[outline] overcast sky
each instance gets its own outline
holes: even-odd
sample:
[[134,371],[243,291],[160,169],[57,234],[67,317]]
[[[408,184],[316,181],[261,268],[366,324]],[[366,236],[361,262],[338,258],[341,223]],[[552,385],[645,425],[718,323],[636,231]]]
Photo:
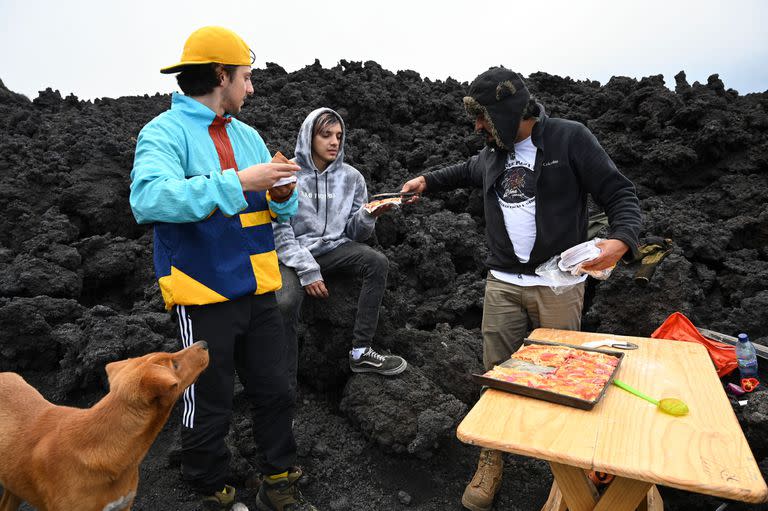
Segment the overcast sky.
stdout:
[[176,91],[174,76],[161,75],[158,68],[178,62],[185,39],[193,30],[205,25],[223,25],[239,33],[257,54],[256,68],[272,61],[293,72],[319,59],[323,67],[332,67],[341,59],[357,61],[374,60],[388,70],[412,69],[431,79],[455,78],[467,82],[491,66],[502,64],[526,75],[537,71],[606,83],[614,74],[636,78],[663,73],[668,86],[674,87],[674,74],[684,69],[690,82],[705,82],[710,74],[719,73],[726,86],[743,93],[768,91],[768,2],[761,0],[741,1],[683,0],[608,1],[596,0],[467,0],[307,1],[277,0],[187,0],[182,2],[135,0],[0,0],[0,78],[8,88],[33,98],[47,86],[84,99]]

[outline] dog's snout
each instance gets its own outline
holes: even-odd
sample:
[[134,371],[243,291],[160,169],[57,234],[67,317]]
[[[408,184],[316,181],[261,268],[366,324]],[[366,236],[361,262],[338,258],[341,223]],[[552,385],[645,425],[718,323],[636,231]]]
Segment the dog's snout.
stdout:
[[198,344],[203,350],[207,351],[208,349],[208,344],[206,341],[202,341],[202,340],[195,343]]

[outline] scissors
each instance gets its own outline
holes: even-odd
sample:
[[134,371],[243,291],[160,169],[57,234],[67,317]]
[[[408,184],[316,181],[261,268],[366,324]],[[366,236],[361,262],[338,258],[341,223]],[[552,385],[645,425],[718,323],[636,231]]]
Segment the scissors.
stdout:
[[390,193],[382,193],[370,196],[372,200],[375,200],[389,198],[397,197],[404,198],[409,198],[419,194],[416,192],[392,192]]
[[625,350],[633,350],[638,349],[638,345],[634,343],[609,339],[603,339],[605,340],[592,341],[582,344],[582,346],[587,347],[593,348],[604,347],[608,347]]

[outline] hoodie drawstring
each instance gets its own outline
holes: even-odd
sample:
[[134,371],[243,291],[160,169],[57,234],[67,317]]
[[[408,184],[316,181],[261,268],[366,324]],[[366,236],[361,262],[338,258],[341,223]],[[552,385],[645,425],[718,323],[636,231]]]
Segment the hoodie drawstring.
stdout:
[[[328,196],[327,173],[325,173],[325,197],[326,201],[325,208],[325,220],[324,229],[321,237],[324,237],[327,229],[328,211]],[[315,186],[316,190],[315,194],[316,202],[316,210],[319,214],[319,196],[318,173],[315,169]]]
[[318,181],[318,177],[317,170],[315,170],[315,185],[316,191],[315,195],[316,201],[316,210],[319,214],[319,196]]
[[325,223],[323,233],[324,237],[327,227],[328,214],[329,204],[328,188],[327,183],[327,171],[326,169],[325,176],[325,195],[326,199],[325,210]]

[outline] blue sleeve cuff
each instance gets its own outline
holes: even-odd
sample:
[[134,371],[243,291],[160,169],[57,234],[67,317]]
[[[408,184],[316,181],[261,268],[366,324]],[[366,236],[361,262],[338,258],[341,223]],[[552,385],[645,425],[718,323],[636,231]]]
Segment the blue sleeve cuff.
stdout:
[[269,201],[269,208],[274,215],[278,223],[283,223],[287,222],[297,213],[298,207],[298,190],[294,189],[293,193],[286,201],[282,202]]

